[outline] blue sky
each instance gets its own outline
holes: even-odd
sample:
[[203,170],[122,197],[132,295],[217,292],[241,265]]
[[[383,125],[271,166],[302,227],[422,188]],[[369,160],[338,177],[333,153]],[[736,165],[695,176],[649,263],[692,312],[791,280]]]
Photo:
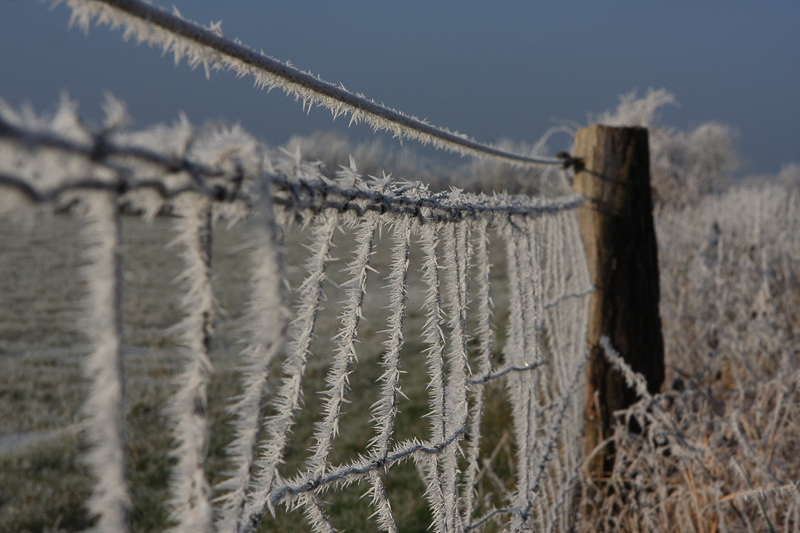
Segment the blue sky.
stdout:
[[[736,128],[744,165],[739,174],[776,174],[784,163],[800,160],[800,2],[680,1],[597,2],[568,0],[558,2],[330,1],[269,2],[250,0],[208,1],[203,0],[157,1],[157,5],[177,5],[185,17],[204,23],[221,20],[225,35],[311,72],[389,106],[490,143],[505,138],[533,143],[550,127],[564,121],[586,124],[591,117],[617,105],[619,95],[632,89],[665,88],[675,93],[681,107],[664,109],[663,123],[683,129],[714,120]],[[69,11],[63,4],[52,10],[37,0],[0,0],[0,95],[14,106],[30,101],[36,109],[52,109],[65,89],[88,118],[98,117],[104,90],[127,102],[136,126],[173,120],[183,110],[195,124],[214,118],[240,124],[270,144],[281,144],[296,134],[305,135],[317,130],[341,130],[357,140],[373,135],[366,126],[348,128],[346,120],[332,121],[329,111],[315,108],[307,115],[300,105],[278,91],[267,93],[254,88],[251,79],[238,79],[231,73],[214,73],[208,81],[202,69],[194,71],[147,47],[124,42],[117,31],[93,27],[88,34],[68,27]]]

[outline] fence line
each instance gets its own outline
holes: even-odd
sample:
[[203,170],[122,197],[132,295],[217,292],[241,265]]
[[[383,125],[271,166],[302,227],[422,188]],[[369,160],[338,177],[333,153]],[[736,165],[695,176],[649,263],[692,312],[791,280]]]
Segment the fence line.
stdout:
[[[124,390],[118,329],[123,284],[119,270],[119,216],[114,206],[128,206],[148,217],[167,208],[178,217],[181,253],[184,263],[184,320],[178,327],[185,360],[179,387],[169,405],[175,441],[170,506],[176,531],[253,531],[277,505],[303,509],[314,532],[334,530],[321,495],[360,480],[366,482],[379,529],[398,531],[386,485],[396,464],[412,459],[423,477],[435,531],[469,531],[496,520],[507,521],[515,529],[567,530],[570,525],[581,454],[582,398],[577,392],[584,386],[587,297],[591,290],[575,215],[578,196],[549,200],[517,196],[432,193],[421,183],[361,177],[354,161],[332,181],[316,165],[292,156],[275,157],[239,128],[194,131],[187,122],[130,133],[113,126],[91,132],[65,102],[51,120],[19,115],[0,104],[0,212],[25,210],[25,206],[88,205],[89,265],[83,268],[94,296],[87,299],[94,350],[85,374],[93,383],[86,410],[89,420],[91,471],[97,482],[89,506],[104,527],[124,531],[131,512],[124,443]],[[209,349],[213,318],[209,251],[213,219],[222,216],[234,221],[249,218],[252,223],[251,295],[246,314],[240,393],[229,400],[236,431],[228,450],[227,480],[211,489],[205,475],[209,423],[204,414],[210,368]],[[356,358],[370,259],[376,250],[375,234],[386,226],[392,239],[388,308],[379,397],[372,410],[374,436],[367,448],[343,464],[332,464],[330,458]],[[331,240],[337,228],[352,228],[356,237],[338,332],[334,338],[322,413],[305,466],[290,474],[280,470],[301,402],[305,371],[313,354],[311,345],[330,258]],[[487,458],[480,448],[487,386],[505,382],[512,407],[517,469],[515,487],[498,491],[506,506],[495,509],[476,497],[477,480],[486,470]],[[405,336],[419,336],[427,347],[430,431],[402,441],[394,436],[406,342]],[[488,255],[489,231],[495,231],[506,247],[510,318],[501,362],[493,352],[490,287],[494,283]],[[311,225],[314,242],[297,295],[299,304],[290,311],[280,236],[298,217]],[[427,323],[421,332],[406,331],[410,249],[422,249],[422,286]],[[266,384],[275,375],[284,377],[273,393]],[[273,414],[266,417],[262,401],[266,395]],[[463,445],[467,461],[463,468],[457,459]],[[470,282],[476,283],[475,302],[470,301]],[[215,504],[212,489],[222,495]]]
[[[212,69],[233,70],[240,76],[253,76],[259,87],[268,89],[279,88],[289,95],[301,100],[304,106],[318,105],[329,109],[334,117],[350,114],[350,123],[366,122],[375,130],[386,130],[399,138],[406,137],[459,153],[495,158],[517,166],[540,165],[564,165],[564,160],[515,154],[474,141],[466,136],[433,126],[425,121],[379,104],[361,95],[349,92],[342,86],[337,86],[249,48],[238,41],[224,38],[219,22],[207,28],[182,18],[176,7],[172,13],[138,0],[66,0],[73,12],[71,22],[87,31],[93,19],[98,25],[106,24],[114,28],[120,26],[124,28],[123,36],[126,40],[133,37],[140,43],[144,42],[160,47],[165,54],[171,52],[174,56],[176,64],[185,57],[190,66],[204,65],[207,77]],[[52,0],[56,6],[65,0]]]
[[[7,149],[36,148],[91,162],[96,166],[87,178],[64,173],[73,170],[60,167],[55,155],[51,168],[36,170],[42,178],[29,181],[0,170],[0,183],[13,188],[34,203],[51,203],[73,190],[93,190],[127,194],[139,191],[158,196],[164,201],[192,192],[220,202],[250,204],[257,195],[243,189],[245,166],[267,155],[265,149],[237,127],[216,132],[218,139],[212,139],[183,122],[171,127],[159,127],[139,132],[133,137],[114,131],[93,133],[76,117],[61,120],[70,123],[69,132],[41,131],[41,125],[24,124],[24,119],[0,101],[0,137],[8,143]],[[392,188],[369,187],[365,181],[346,177],[333,182],[322,175],[314,164],[301,161],[298,153],[282,162],[284,170],[264,177],[276,186],[272,201],[283,206],[320,212],[330,208],[362,214],[368,211],[403,213],[421,217],[424,209],[428,219],[443,221],[474,217],[482,213],[525,214],[573,209],[584,201],[581,195],[568,195],[548,200],[508,194],[476,195],[463,193],[407,194],[423,186],[419,183],[395,180]],[[235,150],[240,156],[227,161],[227,166],[214,164],[214,156],[205,161],[195,155],[215,142],[226,142],[224,148],[217,147],[216,158],[226,150]],[[64,103],[56,115],[68,114],[69,103]],[[154,173],[162,173],[170,179],[150,179]],[[287,177],[291,166],[298,167],[291,180]],[[377,178],[369,177],[376,186],[381,181]],[[203,146],[190,148],[199,141]]]
[[[178,217],[178,240],[184,265],[183,321],[174,328],[183,347],[184,368],[168,408],[173,434],[170,513],[174,531],[253,531],[279,504],[302,509],[314,531],[334,531],[321,495],[363,478],[368,484],[377,524],[384,531],[398,531],[385,483],[394,464],[411,458],[424,480],[435,531],[471,531],[499,518],[515,529],[569,529],[575,481],[580,477],[582,402],[571,401],[584,382],[586,347],[583,341],[590,284],[573,210],[583,201],[578,195],[549,200],[517,196],[432,193],[421,183],[360,176],[355,161],[331,180],[297,154],[276,158],[239,128],[196,131],[183,118],[175,125],[130,133],[120,129],[127,119],[121,104],[108,98],[106,123],[101,130],[88,129],[65,101],[51,121],[18,114],[0,101],[0,189],[0,210],[20,210],[20,205],[79,206],[84,213],[88,266],[82,268],[90,286],[86,331],[95,346],[84,374],[93,382],[85,409],[92,446],[86,458],[96,482],[89,506],[101,529],[125,531],[131,510],[125,446],[125,378],[122,371],[121,333],[120,206],[150,217],[166,209]],[[86,30],[92,21],[124,27],[124,37],[155,44],[191,65],[253,75],[260,87],[278,87],[309,105],[320,105],[382,130],[458,152],[496,158],[515,165],[564,164],[564,160],[514,155],[387,108],[224,38],[218,23],[205,28],[138,0],[68,0],[75,21]],[[229,400],[235,427],[226,479],[212,490],[205,474],[208,445],[206,407],[214,317],[211,258],[214,219],[257,220],[252,233],[252,292],[245,317],[247,346],[242,352],[241,393]],[[393,239],[387,326],[380,395],[372,410],[375,435],[365,450],[348,462],[333,465],[330,459],[357,355],[357,344],[376,232],[388,225]],[[302,397],[335,229],[354,228],[355,254],[347,269],[346,296],[327,378],[322,411],[305,467],[292,474],[281,471]],[[410,250],[415,243],[421,247],[425,324],[420,333],[428,372],[430,431],[402,441],[395,437],[406,329]],[[476,500],[477,480],[489,466],[480,449],[486,387],[499,380],[507,384],[512,406],[517,469],[515,491],[495,476],[505,508],[492,508]],[[493,229],[505,243],[511,316],[501,365],[493,361],[488,230]],[[289,311],[280,235],[297,218],[312,226],[312,245],[294,312]],[[267,386],[283,353],[282,381],[273,394]],[[478,265],[477,307],[469,301],[473,263]],[[457,457],[470,432],[465,473]],[[471,331],[470,312],[477,311],[477,326]],[[467,342],[473,335],[479,340],[477,352]]]

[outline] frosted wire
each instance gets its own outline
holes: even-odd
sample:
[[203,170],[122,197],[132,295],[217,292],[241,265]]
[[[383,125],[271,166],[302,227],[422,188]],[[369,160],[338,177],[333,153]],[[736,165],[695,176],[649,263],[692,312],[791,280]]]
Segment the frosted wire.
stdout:
[[[466,351],[468,287],[470,254],[467,221],[445,225],[446,238],[444,245],[444,268],[449,312],[450,340],[447,352],[448,373],[446,390],[447,406],[446,417],[447,421],[446,430],[451,433],[466,426],[468,413],[467,394],[467,378],[469,371]],[[449,531],[459,531],[463,529],[459,507],[459,488],[458,484],[460,475],[456,446],[451,446],[444,452],[443,465],[446,519]]]
[[[249,48],[239,42],[224,37],[219,22],[207,28],[182,18],[176,9],[173,13],[137,0],[66,0],[67,5],[73,10],[71,21],[87,31],[92,21],[113,27],[123,26],[123,37],[158,46],[166,53],[172,53],[177,64],[184,56],[192,67],[202,64],[208,77],[210,70],[234,70],[238,76],[254,76],[257,85],[268,89],[279,88],[288,95],[302,101],[304,107],[316,105],[328,108],[335,117],[349,114],[351,123],[365,122],[374,129],[388,131],[397,137],[406,137],[458,153],[496,158],[515,165],[562,165],[562,160],[513,154],[475,141],[463,135],[433,126],[424,121],[378,104],[362,95],[351,93],[342,86],[337,86]],[[52,4],[57,5],[65,0],[55,0]]]
[[[429,381],[428,389],[430,410],[428,414],[430,421],[430,431],[432,443],[443,445],[447,434],[446,422],[447,408],[445,357],[444,359],[445,340],[443,328],[444,324],[438,254],[437,250],[439,239],[436,226],[432,224],[423,224],[420,229],[421,243],[423,252],[422,279],[426,287],[423,305],[426,315],[426,321],[421,335],[428,346],[425,350]],[[436,532],[450,531],[445,498],[445,490],[441,460],[438,454],[428,457],[421,463],[428,479],[425,495],[430,503]]]
[[[410,459],[421,467],[436,531],[469,531],[499,520],[513,528],[569,529],[575,483],[580,479],[582,410],[580,398],[585,386],[585,333],[590,285],[574,209],[581,201],[573,196],[549,200],[503,195],[474,195],[455,190],[435,194],[419,183],[360,177],[355,161],[333,181],[296,154],[272,155],[239,128],[197,131],[186,121],[136,132],[86,130],[67,101],[52,119],[21,115],[0,104],[0,185],[3,210],[70,202],[88,205],[86,231],[90,260],[84,275],[91,280],[87,332],[95,347],[86,373],[95,381],[86,410],[91,443],[88,461],[98,483],[89,505],[112,530],[126,530],[130,508],[123,441],[124,386],[119,355],[119,250],[117,205],[132,205],[151,217],[169,203],[185,216],[179,231],[187,256],[185,344],[193,346],[174,406],[177,418],[192,422],[179,432],[178,442],[189,452],[176,467],[174,499],[179,528],[193,518],[181,517],[189,501],[204,505],[202,416],[178,397],[203,401],[208,362],[206,349],[213,299],[200,234],[209,209],[230,219],[251,218],[250,256],[251,300],[246,309],[241,374],[242,392],[228,402],[235,436],[228,450],[230,461],[213,508],[216,531],[252,531],[276,504],[302,508],[315,532],[332,530],[321,494],[362,480],[380,530],[398,530],[383,477],[396,463]],[[392,265],[387,275],[388,311],[378,400],[371,410],[375,435],[361,455],[343,464],[330,464],[330,450],[348,391],[347,380],[356,359],[355,344],[375,231],[385,226],[391,234]],[[297,409],[335,228],[355,233],[335,358],[324,393],[326,408],[317,428],[308,466],[285,480],[278,473]],[[429,390],[430,433],[400,442],[393,438],[401,379],[409,268],[422,269]],[[484,510],[476,519],[475,483],[492,475],[480,461],[480,420],[485,401],[484,388],[498,380],[506,386],[514,420],[518,475],[514,487],[492,477],[505,507]],[[312,225],[313,240],[296,309],[287,310],[279,233],[288,222],[298,219]],[[505,347],[500,362],[492,357],[489,232],[497,232],[505,248],[510,313]],[[284,380],[271,396],[274,415],[264,418],[263,402],[271,369],[280,359],[284,366]],[[422,264],[410,265],[411,246],[422,248]],[[110,122],[118,121],[119,107],[109,104]],[[208,514],[203,507],[199,529],[208,529]],[[462,450],[467,461],[457,463]]]
[[179,280],[185,289],[181,304],[186,316],[175,328],[184,351],[185,367],[176,380],[179,389],[172,398],[167,410],[171,417],[175,446],[171,453],[176,463],[171,473],[172,497],[169,505],[175,526],[170,530],[176,533],[213,532],[213,512],[211,502],[211,490],[205,475],[206,458],[209,441],[206,415],[207,403],[207,391],[212,365],[210,358],[210,345],[213,334],[214,298],[211,282],[212,215],[210,202],[205,198],[184,197],[179,200],[177,211],[179,215],[174,225],[177,233],[176,243],[180,248],[179,253],[183,259],[185,268]]
[[278,246],[278,228],[274,219],[273,206],[269,192],[265,186],[253,214],[253,221],[248,239],[251,272],[250,277],[251,296],[248,304],[245,322],[249,341],[242,353],[244,364],[241,372],[242,392],[229,406],[229,411],[235,416],[235,438],[227,450],[232,463],[228,479],[217,487],[223,492],[221,517],[218,522],[218,531],[236,531],[246,503],[255,457],[254,451],[263,416],[262,400],[267,392],[267,385],[271,364],[283,349],[288,323],[288,313],[284,283],[283,261]]
[[88,286],[86,301],[87,314],[84,320],[85,331],[92,345],[92,351],[85,363],[85,375],[91,382],[84,409],[89,450],[83,458],[96,481],[87,505],[90,515],[98,517],[95,531],[129,531],[128,522],[131,500],[127,477],[127,452],[125,422],[126,407],[122,352],[122,315],[121,300],[122,279],[119,250],[120,242],[120,223],[113,197],[103,193],[96,193],[86,198],[87,211],[81,237],[85,245],[84,257],[90,262],[82,270]]
[[[478,340],[478,376],[488,376],[491,372],[491,354],[493,343],[491,317],[489,244],[486,219],[477,223],[475,258],[478,272],[476,278],[478,288],[476,298],[478,315],[475,335]],[[475,488],[476,480],[480,466],[478,462],[480,450],[481,428],[485,390],[485,382],[470,387],[474,399],[472,410],[469,417],[469,432],[472,438],[467,448],[466,457],[468,464],[463,480],[461,493],[462,523],[470,524],[474,510]]]
[[[300,406],[302,380],[306,368],[318,310],[323,296],[322,291],[331,240],[338,221],[337,213],[327,209],[313,229],[312,254],[305,265],[307,276],[299,289],[300,301],[295,317],[290,327],[290,339],[287,359],[284,365],[285,376],[274,403],[276,414],[269,419],[265,426],[270,436],[267,442],[261,448],[259,458],[256,462],[255,489],[245,510],[244,522],[250,525],[259,521],[266,511],[274,507],[270,497],[273,487],[281,481],[278,471],[288,442],[294,415]],[[313,526],[317,527],[326,520],[315,513]],[[303,496],[314,500],[314,496]]]
[[[381,387],[380,399],[372,406],[373,422],[376,433],[369,445],[381,461],[385,461],[389,453],[394,427],[394,423],[398,410],[397,399],[400,392],[400,354],[404,341],[404,334],[403,330],[407,296],[406,291],[407,286],[411,237],[411,218],[404,218],[394,222],[392,229],[392,267],[388,279],[390,316],[388,320],[388,337],[384,344],[385,350],[381,361],[384,371],[379,380]],[[369,491],[375,509],[378,526],[384,531],[395,533],[398,531],[396,523],[381,475],[376,469],[368,473],[371,485]]]

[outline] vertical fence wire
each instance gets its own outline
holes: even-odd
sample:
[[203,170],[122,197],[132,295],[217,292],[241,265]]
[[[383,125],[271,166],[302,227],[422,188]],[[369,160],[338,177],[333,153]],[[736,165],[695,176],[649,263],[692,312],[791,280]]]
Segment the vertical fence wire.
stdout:
[[[372,406],[372,419],[376,435],[370,440],[370,446],[375,452],[379,462],[385,462],[389,452],[398,408],[397,400],[400,393],[400,355],[404,342],[404,319],[406,312],[408,272],[410,260],[410,248],[412,233],[412,220],[408,217],[392,220],[392,233],[391,270],[388,276],[389,302],[388,306],[390,313],[387,324],[387,339],[384,343],[384,349],[381,364],[385,370],[378,380],[381,384],[380,399]],[[382,530],[392,533],[398,533],[396,522],[380,471],[372,470],[369,474],[370,488],[367,494],[372,496],[372,504],[376,509],[375,515],[378,527]]]
[[367,274],[379,217],[378,213],[369,213],[361,222],[356,229],[354,257],[346,269],[349,277],[344,286],[346,297],[340,317],[341,325],[339,331],[333,339],[337,345],[331,368],[326,380],[328,389],[322,392],[324,397],[323,418],[314,437],[313,455],[309,461],[309,475],[314,478],[323,475],[329,465],[328,461],[334,438],[338,433],[338,425],[345,396],[349,391],[349,376],[351,369],[357,358],[356,347],[359,323],[363,316],[362,307],[366,291]]
[[[490,291],[490,273],[488,219],[484,218],[477,222],[475,236],[475,263],[477,268],[476,281],[477,286],[476,299],[477,322],[475,328],[475,335],[478,341],[477,352],[477,375],[479,380],[491,374],[491,357],[493,345],[491,300]],[[470,438],[466,454],[467,468],[463,479],[461,495],[462,521],[465,526],[471,525],[475,506],[476,480],[480,468],[479,461],[481,438],[481,426],[483,418],[486,382],[472,383],[473,404],[469,417],[468,434]]]
[[[290,326],[290,338],[287,357],[284,367],[285,376],[274,400],[275,413],[265,424],[271,438],[262,445],[259,458],[256,462],[255,486],[250,503],[245,511],[245,522],[248,527],[256,525],[268,510],[273,510],[272,490],[280,478],[278,469],[283,459],[295,413],[300,408],[302,383],[310,351],[319,304],[323,296],[322,292],[333,234],[338,222],[338,213],[331,209],[322,213],[312,231],[313,242],[310,246],[311,254],[305,266],[307,276],[298,290],[300,301],[295,317]],[[319,511],[319,507],[315,501],[307,508],[313,513],[312,520],[315,527],[324,525],[327,520]]]
[[85,375],[90,381],[89,393],[84,406],[86,436],[90,448],[84,458],[95,481],[92,494],[87,503],[90,514],[97,517],[96,528],[101,531],[129,531],[128,518],[131,506],[131,498],[127,475],[128,466],[125,421],[126,415],[125,386],[122,353],[122,269],[120,251],[121,234],[120,221],[114,195],[100,192],[85,197],[86,211],[81,235],[85,248],[83,254],[88,264],[81,269],[87,284],[86,315],[82,323],[93,349],[84,366]]
[[[509,284],[509,302],[510,312],[506,346],[504,352],[507,363],[516,367],[525,367],[529,362],[529,341],[527,317],[531,311],[526,302],[526,274],[530,274],[526,262],[529,258],[526,253],[526,243],[519,223],[525,221],[520,217],[512,218],[505,225],[503,235],[505,241]],[[530,381],[525,373],[512,373],[507,380],[509,397],[511,402],[516,446],[517,475],[517,483],[513,506],[517,510],[512,517],[511,528],[518,531],[523,525],[522,513],[526,510],[529,493],[529,471],[525,466],[527,462],[528,437],[533,420],[530,402]]]
[[184,287],[181,304],[185,317],[174,329],[178,334],[185,362],[183,371],[175,379],[178,389],[170,401],[167,410],[172,422],[175,445],[171,455],[175,461],[171,474],[172,495],[169,505],[174,525],[173,532],[210,532],[214,529],[210,487],[205,475],[205,469],[209,439],[209,425],[206,417],[208,384],[213,367],[210,358],[211,341],[213,336],[215,300],[211,281],[213,225],[211,205],[208,199],[185,197],[175,204],[177,216],[174,224],[177,235],[174,243],[180,247],[179,254],[183,258],[184,270],[178,280]]
[[[467,326],[468,284],[470,268],[469,226],[465,220],[445,226],[443,266],[449,312],[450,341],[447,352],[447,362],[449,367],[445,395],[447,403],[445,433],[446,439],[466,427],[468,412],[467,380],[470,373],[467,355]],[[445,513],[449,531],[462,531],[463,527],[458,501],[460,469],[458,463],[459,439],[448,444],[443,454],[443,477]]]
[[[423,306],[427,315],[422,336],[428,347],[425,351],[428,368],[431,442],[435,445],[444,447],[447,436],[446,418],[448,409],[446,393],[445,342],[442,302],[438,245],[439,241],[438,230],[435,224],[426,221],[420,228],[420,243],[424,256],[422,268],[422,277],[426,288]],[[448,517],[445,499],[445,482],[442,475],[442,461],[437,453],[428,457],[423,463],[428,479],[426,493],[432,511],[434,529],[440,533],[449,531]]]
[[243,364],[240,369],[242,393],[234,398],[227,410],[233,415],[234,439],[228,447],[228,452],[232,465],[228,478],[216,488],[222,492],[220,517],[216,528],[222,532],[237,532],[245,507],[254,464],[258,433],[263,423],[263,400],[266,396],[271,365],[284,348],[289,313],[286,307],[287,298],[284,282],[283,258],[279,246],[278,228],[274,216],[272,200],[268,189],[264,188],[253,213],[247,240],[250,268],[250,295],[244,319],[245,329],[248,341],[242,353]]
[[531,492],[526,499],[528,503],[525,511],[526,519],[533,518],[539,529],[545,529],[548,519],[548,506],[545,500],[550,478],[545,478],[541,487],[540,480],[536,480],[536,472],[540,467],[544,450],[543,426],[548,417],[547,410],[551,409],[551,387],[548,372],[551,361],[545,361],[542,346],[544,331],[541,326],[543,281],[542,262],[543,249],[542,244],[544,227],[547,217],[534,216],[526,218],[523,230],[523,248],[525,255],[525,289],[526,305],[529,310],[525,316],[528,332],[527,357],[531,364],[545,364],[543,371],[525,374],[530,416],[525,454],[525,463],[529,478],[527,482],[528,488]]

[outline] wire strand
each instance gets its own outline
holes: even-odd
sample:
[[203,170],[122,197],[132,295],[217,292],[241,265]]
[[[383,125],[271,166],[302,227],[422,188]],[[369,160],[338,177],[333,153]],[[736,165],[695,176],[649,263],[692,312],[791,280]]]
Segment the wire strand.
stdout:
[[[564,165],[564,160],[515,154],[476,141],[463,135],[431,125],[425,121],[390,108],[314,76],[222,36],[217,24],[208,29],[161,8],[149,5],[137,0],[71,0],[67,3],[73,8],[73,24],[76,20],[82,27],[87,28],[91,19],[96,19],[97,24],[122,25],[126,27],[125,37],[135,34],[138,40],[160,45],[166,52],[173,51],[177,60],[185,54],[198,54],[189,61],[195,64],[204,63],[208,75],[210,62],[214,68],[234,69],[240,74],[249,74],[255,76],[258,84],[269,88],[278,87],[288,94],[302,101],[304,106],[314,104],[330,109],[335,118],[341,114],[351,114],[351,123],[365,121],[375,129],[392,132],[396,137],[407,137],[454,152],[498,159],[516,166],[543,165]],[[128,17],[151,26],[145,31],[130,21]],[[185,45],[189,44],[201,46],[205,50],[186,50]],[[169,35],[153,34],[152,25]],[[175,39],[184,40],[180,45]],[[55,0],[54,5],[64,1]],[[214,58],[207,53],[213,52]]]

